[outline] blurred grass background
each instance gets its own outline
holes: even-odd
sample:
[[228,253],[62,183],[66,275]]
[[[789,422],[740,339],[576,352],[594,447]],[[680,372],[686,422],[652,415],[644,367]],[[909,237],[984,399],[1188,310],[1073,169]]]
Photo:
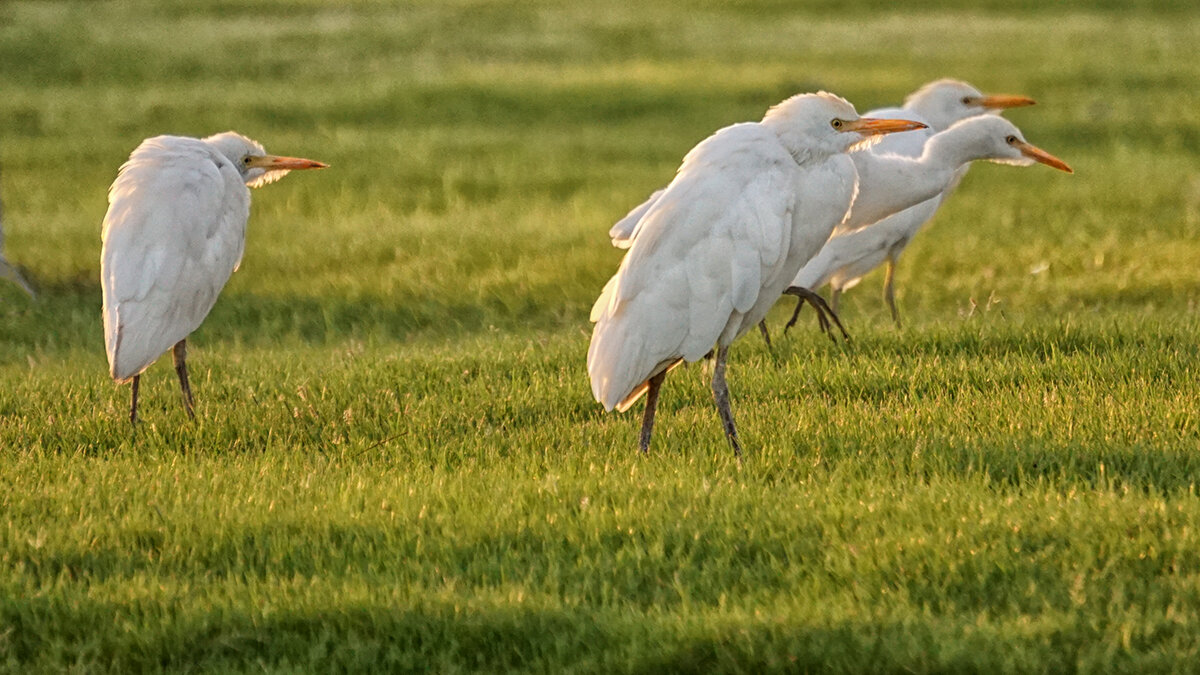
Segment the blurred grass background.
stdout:
[[[38,303],[0,286],[0,664],[8,669],[761,671],[766,670],[1187,670],[1200,654],[1197,357],[1200,241],[1200,11],[1187,2],[929,3],[911,7],[865,2],[85,2],[11,1],[0,4],[0,157],[8,258],[25,266],[42,290]],[[750,119],[794,92],[828,88],[865,109],[894,104],[926,81],[951,75],[989,92],[1032,95],[1040,104],[1008,115],[1031,141],[1069,161],[1077,175],[981,164],[904,256],[896,282],[906,330],[892,330],[874,276],[843,299],[853,344],[834,348],[807,326],[780,342],[777,362],[752,338],[734,348],[730,381],[750,460],[732,463],[700,367],[677,373],[665,391],[652,457],[635,457],[636,415],[604,415],[591,400],[583,366],[590,304],[621,258],[604,236],[609,225],[670,178],[684,152],[720,126]],[[107,380],[99,316],[99,227],[115,170],[142,138],[163,133],[204,136],[232,127],[277,153],[314,157],[334,166],[255,191],[245,260],[191,345],[199,419],[185,422],[168,365],[152,368],[143,384],[144,425],[133,435],[124,421],[128,392]]]

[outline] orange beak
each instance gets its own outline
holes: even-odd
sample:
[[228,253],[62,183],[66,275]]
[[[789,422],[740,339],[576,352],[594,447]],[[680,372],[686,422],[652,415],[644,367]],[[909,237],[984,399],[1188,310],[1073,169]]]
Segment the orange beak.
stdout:
[[1069,173],[1073,173],[1072,168],[1060,159],[1031,144],[1022,141],[1014,144],[1023,155],[1053,168]]
[[309,159],[280,156],[266,155],[261,157],[253,157],[248,165],[255,168],[262,168],[268,170],[298,170],[327,168],[329,165]]
[[844,122],[839,130],[845,132],[854,131],[866,136],[916,130],[927,128],[925,124],[909,120],[896,119],[860,118],[853,121]]
[[1031,106],[1037,103],[1032,99],[1024,96],[1006,95],[994,95],[992,96],[984,96],[976,98],[973,102],[974,104],[985,108],[998,110],[1019,107]]

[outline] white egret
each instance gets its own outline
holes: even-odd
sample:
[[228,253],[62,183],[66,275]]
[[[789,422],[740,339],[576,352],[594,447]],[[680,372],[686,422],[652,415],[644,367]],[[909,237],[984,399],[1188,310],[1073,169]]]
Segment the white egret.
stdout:
[[727,438],[740,457],[740,446],[730,406],[725,371],[729,344],[761,320],[802,265],[819,250],[849,208],[857,183],[853,162],[844,154],[874,135],[923,127],[912,121],[860,118],[849,103],[830,93],[795,95],[769,110],[761,122],[730,125],[704,140],[687,154],[674,180],[640,216],[632,246],[591,310],[595,327],[586,359],[594,396],[607,409],[627,410],[643,394],[647,395],[639,448],[648,451],[659,389],[667,372],[681,362],[693,362],[715,352],[712,388]]
[[[942,79],[928,83],[908,96],[900,108],[884,108],[871,111],[867,115],[901,117],[925,122],[928,129],[888,137],[870,149],[870,156],[899,155],[916,158],[922,155],[925,145],[934,134],[944,131],[959,121],[980,115],[997,114],[1006,109],[1034,105],[1035,101],[1029,97],[1009,95],[985,95],[968,83],[952,79]],[[899,325],[899,316],[894,303],[894,270],[899,254],[924,223],[928,222],[944,200],[954,189],[965,174],[970,165],[964,165],[942,193],[906,210],[872,209],[866,205],[873,197],[887,198],[887,193],[893,186],[878,182],[879,190],[861,190],[856,210],[835,232],[835,236],[866,225],[884,225],[889,229],[903,230],[907,235],[896,240],[884,258],[888,263],[884,286],[884,298],[892,312],[893,318]],[[845,285],[836,284],[831,298],[832,310],[836,310],[841,291],[855,285],[862,274],[852,279],[845,277]],[[861,152],[856,158],[856,166],[870,158]],[[797,288],[810,288],[792,285],[788,292],[793,294]],[[898,220],[884,222],[890,216]]]
[[277,180],[291,170],[324,168],[326,164],[306,159],[268,155],[260,144],[232,131],[200,139],[164,135],[144,140],[132,153],[109,190],[109,207],[103,223],[101,268],[104,331],[111,376],[120,383],[132,380],[131,423],[136,423],[140,373],[171,347],[187,416],[195,416],[186,363],[186,337],[197,329],[212,308],[221,289],[238,266],[243,253],[250,202],[249,187],[257,187]]
[[[856,162],[869,155],[899,154],[912,157],[919,157],[928,138],[963,119],[1009,108],[1034,105],[1034,100],[1023,96],[1001,95],[985,95],[967,83],[951,79],[942,79],[928,83],[907,97],[902,107],[876,109],[863,114],[868,117],[907,119],[924,123],[925,127],[910,133],[892,134],[882,138],[867,150],[852,155]],[[636,226],[642,216],[664,190],[659,189],[610,228],[609,235],[615,248],[628,249],[636,235]],[[841,224],[838,229],[855,228],[854,223]]]
[[[869,117],[910,119],[924,123],[928,128],[887,136],[865,152],[853,153],[852,158],[862,174],[861,165],[874,157],[892,154],[919,157],[927,140],[935,133],[946,129],[959,120],[1009,108],[1033,105],[1034,101],[1028,97],[1007,95],[985,95],[967,83],[950,79],[943,79],[928,83],[905,99],[904,107],[879,109],[864,113]],[[890,194],[890,186],[876,182],[871,186],[864,186],[861,180],[854,209],[836,231],[841,232],[874,223],[898,210],[897,204],[914,204],[902,195]],[[627,249],[636,235],[636,227],[641,216],[661,194],[660,189],[614,225],[609,232],[614,246]],[[831,321],[841,327],[835,312],[836,302],[831,310],[818,295],[805,287],[794,285],[785,291],[800,298],[798,309],[805,301],[814,306],[823,330],[828,331]],[[936,203],[914,205],[909,208],[936,208]],[[765,340],[770,344],[765,324],[760,327]],[[951,184],[949,190],[961,179],[961,174]],[[890,296],[890,272],[886,288]]]
[[[971,161],[982,160],[1026,166],[1039,162],[1069,173],[1073,170],[1063,161],[1027,142],[1017,127],[1003,118],[986,115],[968,118],[931,137],[918,158],[896,155],[874,155],[856,160],[861,190],[846,221],[853,224],[855,215],[862,220],[878,219],[875,223],[859,229],[839,229],[815,257],[800,270],[787,292],[803,289],[814,292],[826,283],[833,284],[832,309],[836,312],[839,293],[885,261],[889,262],[885,284],[885,296],[897,325],[900,319],[894,304],[892,279],[896,258],[923,223],[928,220]],[[896,212],[895,203],[911,201],[914,194],[932,194],[936,196],[913,207]],[[793,324],[802,305],[801,299],[788,326]],[[877,219],[879,213],[894,213],[888,217]]]

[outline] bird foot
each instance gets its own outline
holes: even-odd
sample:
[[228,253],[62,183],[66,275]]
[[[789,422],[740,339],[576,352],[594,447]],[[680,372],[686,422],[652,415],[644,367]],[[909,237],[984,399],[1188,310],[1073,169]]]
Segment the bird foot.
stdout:
[[837,342],[836,336],[832,332],[832,327],[836,325],[845,341],[849,341],[850,337],[837,315],[820,295],[808,289],[796,286],[792,286],[785,290],[784,294],[792,295],[798,298],[798,302],[791,318],[785,326],[785,333],[797,322],[799,314],[806,303],[812,306],[817,315],[819,327],[833,342]]

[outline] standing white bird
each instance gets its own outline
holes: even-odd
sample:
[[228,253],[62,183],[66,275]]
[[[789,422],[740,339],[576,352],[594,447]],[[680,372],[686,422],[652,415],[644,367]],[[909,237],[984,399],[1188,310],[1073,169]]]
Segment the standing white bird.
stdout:
[[[852,158],[862,174],[861,166],[873,157],[892,154],[914,157],[921,156],[925,144],[934,133],[944,130],[962,119],[1015,107],[1033,105],[1034,101],[1028,97],[1007,95],[985,95],[967,83],[950,79],[943,79],[928,83],[907,97],[903,107],[878,109],[864,113],[869,117],[910,119],[924,123],[928,128],[887,136],[865,152],[853,153]],[[896,199],[887,194],[892,187],[877,180],[868,186],[861,181],[853,210],[835,231],[843,232],[874,223],[896,212],[896,204],[913,203],[905,199]],[[628,248],[637,233],[636,227],[641,216],[664,191],[659,190],[614,225],[609,232],[613,245],[619,248]],[[832,310],[825,306],[824,301],[807,287],[794,284],[785,292],[800,297],[797,308],[807,302],[813,305],[823,329],[827,330],[830,325],[825,313],[840,327],[836,314],[837,289]],[[944,194],[929,201],[909,207],[915,212],[905,217],[919,219],[916,229],[932,216]],[[892,306],[892,270],[890,265],[884,294]],[[949,193],[965,173],[964,168],[944,193]],[[765,339],[768,335],[764,323],[761,327]]]
[[[872,111],[867,115],[902,117],[922,121],[928,125],[928,129],[888,137],[871,149],[870,156],[896,155],[919,158],[933,135],[946,130],[959,121],[980,115],[997,114],[1006,109],[1034,105],[1035,101],[1029,97],[1009,95],[985,95],[967,83],[951,79],[943,79],[928,83],[907,97],[901,108],[885,108]],[[963,165],[941,193],[924,202],[900,211],[869,207],[867,202],[874,198],[887,199],[887,193],[897,187],[879,180],[871,190],[860,189],[860,200],[850,218],[835,231],[834,239],[850,231],[867,225],[884,227],[876,236],[883,237],[884,230],[891,233],[881,259],[869,265],[864,261],[842,270],[831,270],[829,278],[833,284],[831,300],[832,310],[836,312],[841,292],[853,286],[866,274],[883,262],[887,262],[883,294],[895,322],[899,326],[899,314],[894,301],[894,271],[900,254],[922,226],[929,221],[965,175],[969,165]],[[817,290],[824,282],[815,286],[794,285],[786,292],[796,294],[796,289]],[[856,155],[856,166],[870,158],[865,154]],[[844,260],[848,250],[842,248],[837,251],[840,258]],[[848,241],[838,245],[849,246]]]
[[847,212],[857,186],[854,165],[846,153],[874,135],[923,127],[912,121],[860,118],[848,102],[830,93],[796,95],[770,109],[761,122],[730,125],[704,140],[687,154],[674,180],[640,216],[632,246],[591,310],[595,327],[586,361],[595,397],[608,410],[626,411],[644,392],[647,398],[639,446],[646,453],[650,442],[658,391],[667,372],[681,361],[693,362],[716,350],[712,388],[727,438],[740,457],[740,446],[730,406],[725,370],[729,344],[761,320],[802,265],[818,251]]
[[101,269],[104,330],[111,376],[120,383],[132,380],[131,423],[136,423],[140,373],[171,347],[186,412],[192,418],[194,405],[186,368],[186,337],[199,327],[242,257],[250,203],[249,187],[257,187],[277,180],[291,170],[323,168],[327,165],[312,160],[268,155],[260,144],[231,131],[201,139],[162,135],[144,140],[123,165],[109,192],[109,207],[103,223]]
[[[889,263],[885,285],[885,296],[898,326],[899,319],[892,295],[892,276],[897,256],[961,177],[971,161],[982,160],[1025,166],[1039,162],[1068,173],[1074,172],[1065,162],[1027,142],[1017,127],[1003,118],[985,115],[968,118],[931,137],[919,158],[912,158],[900,155],[874,155],[856,162],[860,179],[860,197],[852,207],[851,216],[861,213],[866,221],[881,213],[896,211],[888,202],[916,194],[935,194],[935,197],[865,227],[837,231],[816,256],[800,270],[787,292],[803,289],[814,291],[827,283],[833,284],[832,306],[835,312],[841,290],[854,285],[863,276],[884,262]],[[798,303],[788,327],[794,323],[802,303]]]
[[[894,134],[882,138],[865,151],[856,153],[852,156],[856,161],[868,155],[899,154],[912,157],[919,157],[927,140],[935,133],[945,130],[962,119],[1015,107],[1034,105],[1034,100],[1023,96],[1001,95],[985,95],[967,83],[951,79],[942,79],[928,83],[907,97],[902,107],[876,109],[863,114],[868,117],[907,119],[920,122],[926,126],[908,133]],[[628,249],[636,235],[636,227],[641,217],[664,191],[660,189],[611,227],[609,235],[615,248]],[[838,229],[849,229],[863,224],[845,223]]]

